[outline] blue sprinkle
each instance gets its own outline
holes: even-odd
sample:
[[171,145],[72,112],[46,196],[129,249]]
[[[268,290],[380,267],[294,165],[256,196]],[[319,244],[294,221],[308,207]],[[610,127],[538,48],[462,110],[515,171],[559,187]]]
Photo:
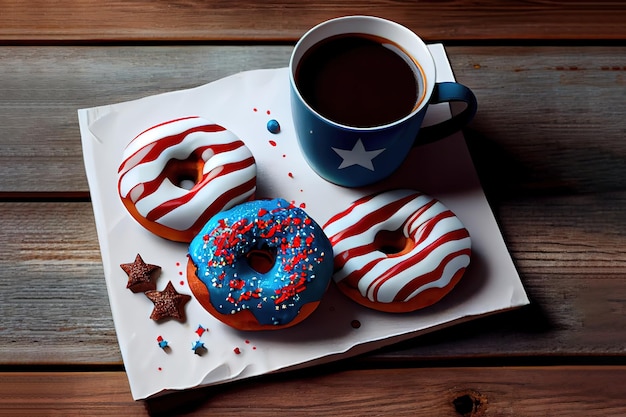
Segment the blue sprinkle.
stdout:
[[204,343],[198,340],[192,344],[192,350],[197,354],[202,350],[205,348],[204,345]]
[[272,119],[268,121],[267,126],[268,131],[274,134],[276,134],[280,132],[280,126],[277,120],[273,119]]

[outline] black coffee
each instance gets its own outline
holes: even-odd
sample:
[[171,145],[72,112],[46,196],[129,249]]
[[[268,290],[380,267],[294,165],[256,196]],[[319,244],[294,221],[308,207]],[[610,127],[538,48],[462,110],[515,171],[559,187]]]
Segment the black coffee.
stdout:
[[315,45],[302,57],[296,71],[296,84],[305,101],[321,115],[340,124],[357,127],[370,127],[384,125],[400,119],[409,114],[416,106],[420,92],[421,76],[417,65],[396,45],[386,39],[362,34],[345,34],[328,38]]

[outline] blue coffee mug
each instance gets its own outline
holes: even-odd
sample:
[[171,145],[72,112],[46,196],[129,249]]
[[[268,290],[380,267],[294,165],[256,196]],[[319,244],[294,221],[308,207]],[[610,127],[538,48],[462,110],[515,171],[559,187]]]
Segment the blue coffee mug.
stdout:
[[[296,44],[290,60],[290,95],[292,115],[300,148],[304,158],[313,170],[324,179],[341,186],[358,187],[372,184],[388,177],[400,166],[413,146],[432,142],[450,135],[469,123],[476,113],[477,101],[471,90],[462,84],[453,82],[435,83],[436,72],[434,60],[425,43],[412,31],[394,22],[372,16],[348,16],[323,22],[307,32]],[[414,61],[421,72],[422,82],[421,97],[412,112],[396,121],[384,125],[371,127],[357,127],[340,124],[321,115],[308,104],[296,85],[296,72],[299,62],[307,51],[319,42],[333,36],[353,33],[369,35],[386,39],[396,44]],[[421,127],[428,105],[456,101],[467,103],[465,109],[447,120],[433,126]]]

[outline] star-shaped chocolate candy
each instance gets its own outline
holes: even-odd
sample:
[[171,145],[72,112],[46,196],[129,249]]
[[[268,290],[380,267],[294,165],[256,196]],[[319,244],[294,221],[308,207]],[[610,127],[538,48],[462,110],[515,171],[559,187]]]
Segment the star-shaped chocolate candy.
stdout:
[[184,305],[191,299],[191,296],[178,293],[175,289],[171,280],[163,291],[155,291],[157,290],[148,291],[144,294],[154,303],[154,308],[151,314],[150,318],[156,321],[167,318],[173,318],[178,320],[184,322],[186,318],[184,309]]
[[127,288],[134,292],[134,293],[143,292],[156,289],[155,272],[161,270],[160,266],[145,263],[138,253],[134,262],[122,264],[119,266],[125,271],[128,276]]

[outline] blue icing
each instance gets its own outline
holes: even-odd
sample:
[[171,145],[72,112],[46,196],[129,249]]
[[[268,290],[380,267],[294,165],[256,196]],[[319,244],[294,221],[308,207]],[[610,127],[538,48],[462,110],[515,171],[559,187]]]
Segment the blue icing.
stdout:
[[[333,254],[331,244],[319,225],[302,210],[281,199],[253,201],[241,204],[215,215],[192,241],[189,250],[190,258],[197,268],[198,278],[208,287],[211,303],[217,311],[223,314],[234,314],[245,309],[250,310],[261,325],[282,325],[291,322],[306,303],[319,300],[326,290],[333,272]],[[260,262],[267,267],[260,268],[258,262],[254,269],[249,261],[251,252],[263,259],[274,256],[275,262]]]

